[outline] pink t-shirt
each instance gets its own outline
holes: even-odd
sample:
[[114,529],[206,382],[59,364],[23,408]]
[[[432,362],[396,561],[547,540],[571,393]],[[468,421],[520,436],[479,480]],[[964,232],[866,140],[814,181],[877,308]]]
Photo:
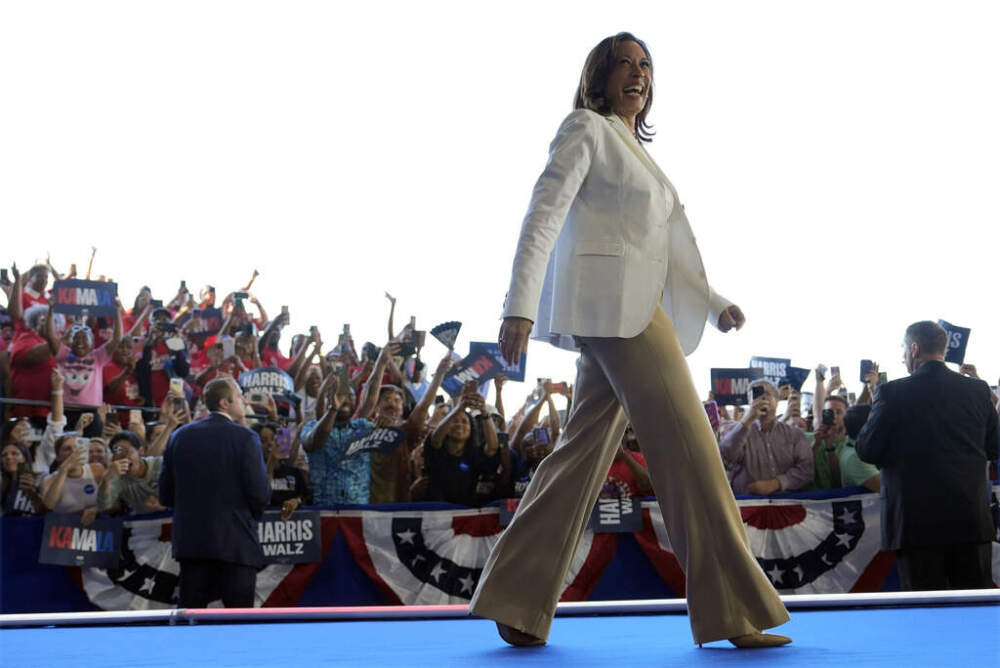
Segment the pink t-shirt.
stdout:
[[112,357],[105,344],[92,350],[84,357],[78,358],[73,354],[70,347],[62,344],[57,359],[60,370],[64,378],[64,403],[69,404],[77,404],[97,406],[103,403],[103,368],[111,361]]

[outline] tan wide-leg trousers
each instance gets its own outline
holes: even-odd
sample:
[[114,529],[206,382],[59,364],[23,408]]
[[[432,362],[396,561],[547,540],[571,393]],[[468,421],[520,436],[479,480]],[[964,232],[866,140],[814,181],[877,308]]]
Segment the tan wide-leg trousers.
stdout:
[[669,318],[659,307],[647,328],[635,338],[579,338],[581,349],[571,414],[554,450],[539,466],[512,520],[489,556],[470,606],[470,612],[505,624],[541,638],[547,638],[565,576],[628,421],[632,423],[646,462],[672,548],[685,572],[689,618],[695,643],[725,639],[783,624],[790,618],[772,585],[751,554],[742,520],[726,477],[718,448]]

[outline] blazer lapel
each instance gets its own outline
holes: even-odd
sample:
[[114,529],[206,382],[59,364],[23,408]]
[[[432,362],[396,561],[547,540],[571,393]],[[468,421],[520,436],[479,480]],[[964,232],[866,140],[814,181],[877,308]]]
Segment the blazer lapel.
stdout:
[[639,146],[637,141],[634,137],[630,135],[628,129],[617,115],[612,114],[606,117],[606,118],[627,147],[656,179],[669,184],[668,179],[643,149]]

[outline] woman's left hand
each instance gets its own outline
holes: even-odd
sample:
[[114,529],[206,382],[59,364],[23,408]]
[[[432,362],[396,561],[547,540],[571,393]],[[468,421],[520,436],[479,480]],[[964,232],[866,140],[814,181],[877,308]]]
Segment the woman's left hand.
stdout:
[[718,327],[721,332],[726,333],[733,329],[739,330],[745,324],[745,317],[738,305],[732,304],[725,309],[719,316]]

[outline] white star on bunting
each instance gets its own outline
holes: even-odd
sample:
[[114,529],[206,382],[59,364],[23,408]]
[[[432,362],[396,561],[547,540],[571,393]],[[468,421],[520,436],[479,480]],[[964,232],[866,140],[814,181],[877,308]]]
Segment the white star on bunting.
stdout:
[[442,568],[440,562],[438,562],[431,571],[430,576],[432,578],[437,582],[441,581],[439,577],[445,573],[445,569]]
[[766,571],[772,582],[776,584],[780,582],[783,576],[784,571],[780,569],[775,565],[772,570]]

